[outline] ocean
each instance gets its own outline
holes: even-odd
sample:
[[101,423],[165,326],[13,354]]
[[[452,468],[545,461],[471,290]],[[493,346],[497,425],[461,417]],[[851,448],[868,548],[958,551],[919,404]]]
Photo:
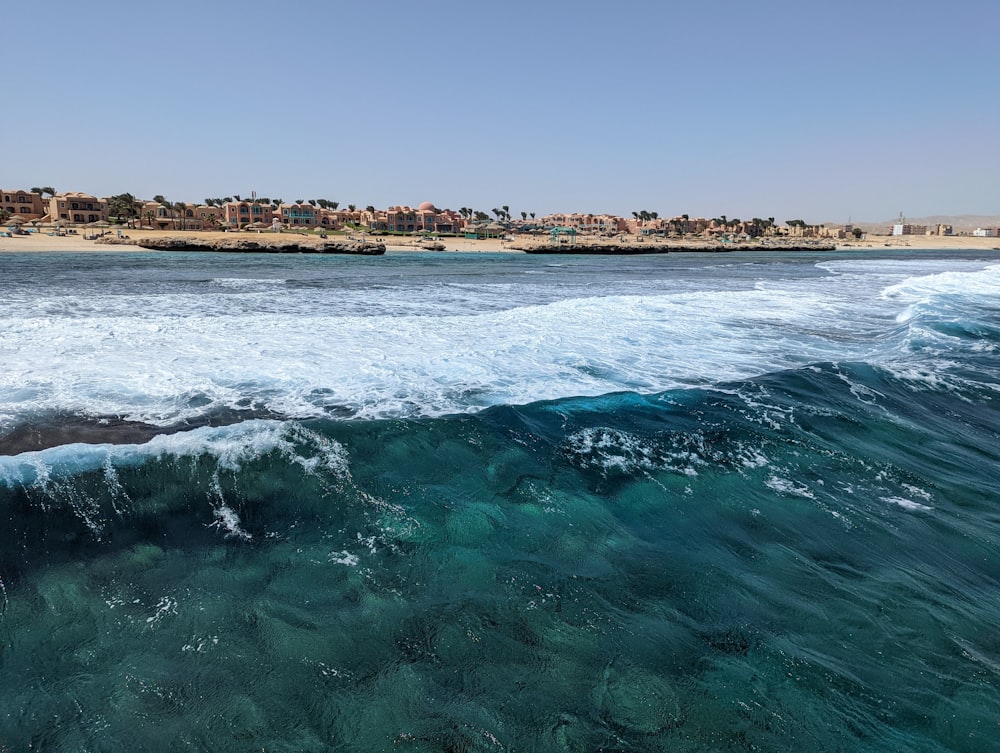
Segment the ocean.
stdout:
[[425,752],[694,751],[984,753],[1000,750],[1000,259],[991,252],[689,253],[620,258],[502,254],[392,253],[379,257],[135,253],[0,254],[0,751],[264,751]]

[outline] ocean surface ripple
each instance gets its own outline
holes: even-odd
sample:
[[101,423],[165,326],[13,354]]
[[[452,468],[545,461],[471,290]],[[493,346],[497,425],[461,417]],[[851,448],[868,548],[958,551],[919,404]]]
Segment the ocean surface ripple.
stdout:
[[1000,740],[1000,407],[1000,262],[990,257],[913,253],[874,257],[857,254],[693,255],[622,259],[392,253],[378,259],[137,254],[0,256],[0,712],[0,750],[205,751],[762,751],[986,753]]

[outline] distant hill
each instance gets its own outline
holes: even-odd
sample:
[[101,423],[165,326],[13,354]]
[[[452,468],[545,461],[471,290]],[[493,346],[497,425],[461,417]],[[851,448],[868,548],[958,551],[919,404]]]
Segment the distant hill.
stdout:
[[[1000,215],[934,215],[922,217],[904,217],[906,224],[934,226],[940,224],[951,225],[956,233],[971,232],[978,228],[995,228],[1000,227]],[[868,232],[887,232],[898,220],[898,216],[879,222],[856,221],[854,225],[863,229]],[[835,227],[846,223],[827,222],[827,227]]]

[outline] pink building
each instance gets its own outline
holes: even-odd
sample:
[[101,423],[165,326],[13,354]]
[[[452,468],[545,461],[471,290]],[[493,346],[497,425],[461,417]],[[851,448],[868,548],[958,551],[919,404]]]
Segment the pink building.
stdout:
[[251,224],[260,224],[270,226],[275,215],[273,205],[255,202],[241,201],[231,201],[223,204],[222,209],[222,223],[226,228],[235,229],[241,228]]
[[415,209],[408,206],[393,206],[384,211],[367,212],[367,225],[374,231],[409,233],[429,232],[452,233],[460,231],[465,226],[465,221],[458,213],[451,210],[439,210],[430,202],[424,202]]

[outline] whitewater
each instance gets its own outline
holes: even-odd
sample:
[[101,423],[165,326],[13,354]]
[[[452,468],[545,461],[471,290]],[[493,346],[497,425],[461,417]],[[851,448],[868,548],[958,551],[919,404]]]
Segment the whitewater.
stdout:
[[0,254],[0,749],[85,750],[646,750],[988,751],[1000,737],[1000,532],[997,398],[1000,381],[1000,259],[989,253],[865,252],[676,254],[635,257],[543,257],[512,254],[391,253],[378,257],[134,253]]

